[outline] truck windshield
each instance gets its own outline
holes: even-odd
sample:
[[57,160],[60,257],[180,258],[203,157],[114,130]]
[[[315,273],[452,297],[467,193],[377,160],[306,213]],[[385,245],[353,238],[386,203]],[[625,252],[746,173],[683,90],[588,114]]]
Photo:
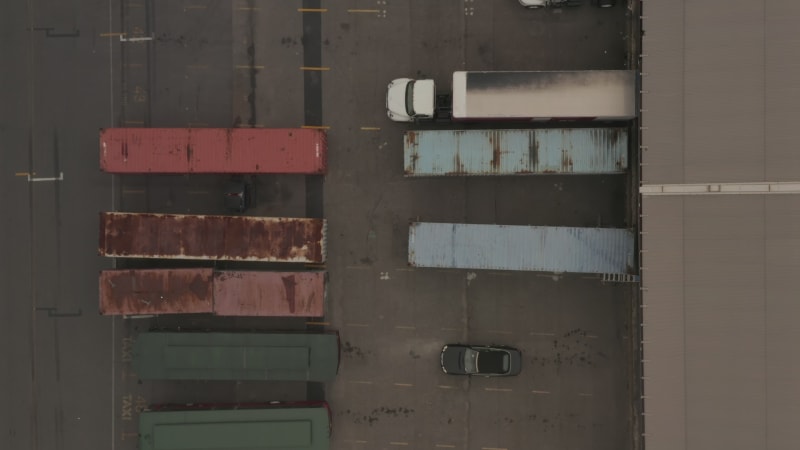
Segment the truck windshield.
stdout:
[[406,105],[406,110],[410,118],[416,116],[413,105],[413,101],[414,87],[415,81],[412,80],[407,84],[405,101]]

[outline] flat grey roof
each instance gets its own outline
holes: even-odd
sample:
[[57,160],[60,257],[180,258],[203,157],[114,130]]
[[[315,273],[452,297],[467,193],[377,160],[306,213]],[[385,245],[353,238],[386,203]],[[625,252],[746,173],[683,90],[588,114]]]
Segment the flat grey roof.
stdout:
[[[731,195],[708,194],[676,196],[644,196],[642,202],[642,251],[645,443],[646,450],[704,449],[711,450],[796,449],[800,440],[800,327],[800,291],[795,280],[800,279],[800,194]],[[736,2],[721,0],[648,2],[643,12],[642,141],[642,179],[644,184],[782,182],[800,180],[800,150],[795,142],[800,106],[800,2],[787,0]]]

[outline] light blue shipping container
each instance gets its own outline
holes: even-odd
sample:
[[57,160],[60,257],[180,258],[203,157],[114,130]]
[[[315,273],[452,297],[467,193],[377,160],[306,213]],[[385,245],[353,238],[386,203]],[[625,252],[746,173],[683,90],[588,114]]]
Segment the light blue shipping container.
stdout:
[[411,224],[409,234],[409,265],[419,267],[557,272],[608,274],[634,274],[634,232],[626,229],[490,225],[416,222]]
[[431,130],[406,132],[404,139],[405,176],[480,175],[590,174],[611,174],[624,172],[628,167],[628,132],[626,128],[573,128],[497,130]]

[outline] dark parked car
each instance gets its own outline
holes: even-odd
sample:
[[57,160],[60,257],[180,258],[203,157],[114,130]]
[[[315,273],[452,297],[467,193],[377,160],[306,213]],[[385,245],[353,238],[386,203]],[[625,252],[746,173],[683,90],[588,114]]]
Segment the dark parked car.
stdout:
[[441,367],[444,373],[458,375],[503,376],[511,376],[519,374],[521,370],[521,352],[514,348],[502,346],[482,346],[454,344],[444,345],[441,354]]

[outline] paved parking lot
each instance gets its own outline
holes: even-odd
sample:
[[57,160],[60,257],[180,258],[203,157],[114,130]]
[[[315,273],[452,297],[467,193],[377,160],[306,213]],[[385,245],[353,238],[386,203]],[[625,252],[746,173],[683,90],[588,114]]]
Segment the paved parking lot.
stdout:
[[[32,278],[19,297],[33,299],[34,307],[56,307],[48,311],[8,306],[6,340],[30,335],[30,342],[16,350],[25,363],[2,382],[23,387],[14,394],[35,419],[32,428],[13,421],[22,436],[40,436],[41,446],[54,439],[70,450],[109,440],[119,449],[135,449],[136,411],[151,403],[324,399],[334,408],[333,449],[414,448],[481,450],[540,448],[626,449],[632,446],[630,318],[637,290],[631,285],[605,284],[592,277],[514,272],[415,269],[407,266],[408,223],[412,220],[473,223],[629,227],[629,179],[625,176],[570,176],[403,179],[402,134],[409,127],[388,121],[384,107],[386,83],[400,76],[433,77],[444,91],[454,70],[623,69],[627,60],[627,10],[621,5],[605,11],[587,5],[563,10],[527,11],[514,0],[388,0],[336,3],[236,0],[226,3],[190,0],[177,2],[115,2],[109,12],[86,0],[77,8],[91,11],[73,25],[83,33],[73,49],[66,40],[33,40],[40,59],[52,62],[68,54],[103,76],[55,76],[59,65],[40,63],[48,99],[87,106],[93,113],[79,114],[37,103],[37,129],[30,159],[39,173],[65,170],[68,184],[38,186],[29,199],[32,238],[3,244],[30,255]],[[96,317],[97,298],[96,271],[112,263],[94,256],[96,216],[98,210],[222,213],[221,188],[226,178],[210,176],[111,176],[96,173],[96,128],[114,126],[228,127],[235,124],[271,127],[322,126],[329,129],[329,173],[323,180],[280,176],[252,177],[257,196],[252,215],[323,216],[329,220],[328,265],[330,276],[327,328],[339,330],[343,344],[340,376],[328,386],[294,383],[140,383],[128,367],[132,337],[145,328],[301,329],[311,326],[300,320],[162,318],[136,321]],[[509,344],[523,350],[522,375],[506,379],[469,379],[441,374],[438,355],[443,344],[454,342]],[[120,43],[98,35],[123,29],[132,36],[154,37],[149,43]],[[22,152],[3,161],[24,171],[26,155]],[[24,135],[5,130],[4,141],[24,144]],[[18,437],[10,437],[8,448],[31,447]],[[10,192],[28,195],[27,185],[17,183]],[[10,267],[8,280],[25,277]],[[300,8],[325,8],[323,12],[298,12]],[[37,372],[31,382],[25,367]]]

